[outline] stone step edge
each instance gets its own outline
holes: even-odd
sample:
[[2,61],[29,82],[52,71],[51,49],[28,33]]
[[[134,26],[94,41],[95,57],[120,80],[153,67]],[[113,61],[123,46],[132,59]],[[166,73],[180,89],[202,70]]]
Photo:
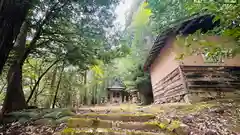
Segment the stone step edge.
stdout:
[[63,130],[60,133],[60,135],[76,135],[74,134],[78,135],[82,133],[88,133],[86,134],[93,133],[95,135],[99,135],[97,134],[104,135],[109,135],[107,134],[112,135],[166,135],[163,133],[148,132],[140,131],[135,131],[119,129],[115,129],[107,128],[109,129],[99,128],[96,129],[92,128],[83,129],[73,128],[67,128]]
[[125,117],[123,116],[128,117],[135,117],[148,116],[155,117],[155,114],[148,113],[144,113],[130,114],[115,113],[109,113],[105,114],[99,113],[87,113],[83,114],[77,114],[74,116],[121,116]]
[[173,122],[169,124],[167,123],[157,121],[141,122],[126,122],[116,121],[104,120],[89,118],[70,118],[68,122],[68,127],[71,128],[115,128],[131,130],[147,131],[145,130],[152,131],[164,131],[171,132],[175,129],[179,128],[181,124],[182,123]]
[[125,121],[126,122],[128,121],[145,122],[156,118],[156,116],[152,114],[148,114],[128,115],[110,114],[83,114],[81,115],[76,115],[72,117],[75,118],[97,118],[103,120],[121,121]]

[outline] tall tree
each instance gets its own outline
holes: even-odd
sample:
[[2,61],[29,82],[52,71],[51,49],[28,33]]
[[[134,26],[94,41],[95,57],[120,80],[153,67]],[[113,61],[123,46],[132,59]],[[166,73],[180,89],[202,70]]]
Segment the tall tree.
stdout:
[[22,66],[23,64],[18,58],[23,56],[23,53],[25,49],[26,37],[27,35],[28,25],[25,21],[22,26],[19,34],[16,41],[14,46],[15,48],[15,56],[13,64],[10,67],[8,74],[7,81],[8,79],[8,84],[6,96],[4,101],[2,113],[6,113],[10,111],[14,111],[26,108],[27,106],[24,95],[22,87]]
[[30,7],[31,0],[1,0],[0,3],[0,42],[0,74],[1,74],[3,67],[13,46],[14,42],[16,39],[20,31],[20,26],[21,28],[22,24],[24,21]]
[[[25,61],[29,56],[33,57],[46,56],[62,58],[66,60],[68,64],[77,65],[83,70],[86,70],[90,65],[94,64],[95,60],[101,56],[101,50],[105,50],[104,46],[108,44],[106,36],[106,29],[112,28],[112,24],[114,17],[114,13],[112,12],[113,6],[117,1],[113,0],[97,1],[66,0],[60,1],[47,1],[37,3],[34,9],[31,10],[31,14],[28,18],[31,23],[31,27],[29,33],[31,39],[22,52],[24,53],[22,56],[18,57],[17,62],[18,60],[21,65],[13,69],[21,71]],[[20,80],[13,80],[17,83],[21,83],[21,73],[17,74],[15,78],[20,78]],[[7,101],[6,105],[11,105],[12,100],[5,100]],[[8,91],[15,91],[10,86],[9,84]],[[10,92],[7,92],[7,97],[11,97]],[[24,99],[21,95],[22,100]]]

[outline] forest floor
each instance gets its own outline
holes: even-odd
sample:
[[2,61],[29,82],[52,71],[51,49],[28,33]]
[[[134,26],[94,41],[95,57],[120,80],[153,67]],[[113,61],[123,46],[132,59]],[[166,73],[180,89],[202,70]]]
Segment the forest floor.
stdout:
[[87,134],[116,135],[123,135],[127,134],[132,135],[240,135],[240,101],[234,100],[220,100],[222,101],[200,102],[202,103],[191,104],[175,103],[159,105],[140,106],[133,104],[126,104],[90,107],[82,107],[76,110],[72,109],[34,109],[11,113],[6,116],[3,121],[4,123],[0,128],[0,134],[5,135],[83,135]]

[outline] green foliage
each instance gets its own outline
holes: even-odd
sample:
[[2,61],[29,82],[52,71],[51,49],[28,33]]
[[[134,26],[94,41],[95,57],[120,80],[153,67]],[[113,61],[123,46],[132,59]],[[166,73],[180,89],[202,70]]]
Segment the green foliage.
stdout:
[[[151,29],[149,26],[150,17],[152,13],[151,12],[151,11],[148,7],[148,3],[146,2],[141,2],[138,8],[134,7],[131,11],[136,11],[132,13],[128,19],[129,27],[123,32],[125,36],[121,38],[124,39],[122,43],[127,45],[128,46],[127,56],[121,58],[113,59],[109,66],[105,68],[108,78],[120,77],[123,81],[124,79],[124,84],[128,87],[133,87],[137,88],[139,84],[143,84],[150,81],[148,73],[144,73],[143,69],[141,67],[144,62],[145,59],[151,46],[151,37],[152,39]],[[129,18],[133,19],[130,22],[129,19]]]
[[[240,36],[239,29],[240,31],[239,22],[240,24],[239,18],[240,16],[239,11],[240,13],[239,3],[235,4],[225,4],[220,2],[216,2],[212,1],[214,2],[204,3],[199,4],[197,3],[189,2],[185,4],[185,6],[187,10],[190,14],[203,13],[209,13],[213,15],[215,15],[214,21],[220,20],[220,26],[215,28],[214,30],[208,32],[206,35],[220,35],[224,37],[228,37],[235,40],[236,41],[234,45],[230,44],[228,44],[223,47],[218,44],[211,43],[209,44],[204,48],[202,48],[202,50],[209,58],[215,61],[219,59],[219,57],[223,57],[223,58],[235,56],[235,55],[240,53],[239,42],[240,44]],[[196,33],[195,32],[194,36],[198,36],[200,34]]]
[[132,23],[132,27],[136,28],[134,29],[141,28],[143,27],[144,24],[145,26],[149,23],[149,19],[151,18],[149,18],[151,15],[151,10],[147,8],[148,4],[149,3],[145,2],[141,4],[138,10],[138,11],[134,17]]
[[195,33],[186,37],[184,37],[178,36],[176,41],[177,43],[175,44],[179,46],[178,49],[180,53],[178,58],[176,59],[182,59],[186,56],[196,54],[201,54],[205,56],[207,61],[215,63],[222,62],[222,59],[225,58],[231,58],[233,57],[232,52],[233,52],[233,48],[235,48],[236,44],[231,38],[227,38],[223,36],[219,36],[218,38],[220,39],[216,40],[210,40],[207,36],[215,36],[209,34],[205,35],[201,34],[199,31]]
[[[219,59],[227,57],[231,57],[239,53],[240,53],[239,44],[239,23],[240,23],[239,19],[240,13],[239,15],[240,8],[239,4],[226,4],[219,2],[211,1],[203,3],[197,3],[193,1],[178,0],[176,1],[167,1],[149,0],[149,8],[152,10],[151,23],[152,30],[157,34],[161,33],[161,32],[165,27],[169,27],[172,23],[176,21],[192,15],[201,14],[210,14],[215,15],[214,21],[220,20],[220,27],[217,27],[213,30],[204,35],[219,35],[231,38],[238,42],[234,44],[226,44],[228,45],[223,44],[208,42],[204,42],[203,39],[198,39],[202,35],[198,31],[192,35],[188,35],[190,36],[181,44],[184,49],[183,53],[179,54],[178,59],[182,59],[184,56],[191,55],[194,53],[201,53],[206,56],[207,59],[214,62],[219,62]],[[190,44],[189,41],[194,38],[194,42],[198,42],[200,44],[196,45]]]
[[[114,15],[112,11],[115,5],[119,1],[115,0],[105,0],[101,2],[89,1],[78,1],[73,0],[69,1],[62,1],[58,2],[54,1],[50,1],[38,2],[34,8],[33,8],[29,18],[33,26],[31,31],[37,31],[29,34],[34,38],[30,42],[30,48],[37,50],[35,56],[44,55],[48,55],[53,56],[67,60],[68,64],[76,66],[83,70],[87,70],[90,66],[95,64],[96,59],[101,58],[104,54],[101,52],[106,51],[105,47],[110,45],[107,36],[107,30],[113,27],[113,23]],[[33,40],[37,40],[36,44]],[[110,52],[112,51],[108,50]]]
[[176,0],[172,1],[166,0],[148,0],[149,6],[152,12],[151,21],[152,32],[156,33],[154,34],[159,34],[163,28],[164,29],[167,25],[168,26],[172,23],[185,17],[189,15],[188,14],[184,6],[185,2],[187,2],[187,0]]
[[[57,96],[57,107],[63,107],[71,105],[79,98],[80,91],[88,87],[91,82],[85,83],[83,72],[90,70],[94,71],[96,81],[92,85],[100,85],[104,76],[102,68],[105,64],[109,63],[112,59],[125,56],[129,51],[128,47],[119,40],[120,35],[116,35],[117,31],[113,31],[113,22],[115,18],[114,9],[118,2],[118,0],[106,0],[100,1],[90,0],[67,0],[61,1],[37,0],[30,4],[33,4],[26,21],[30,22],[25,54],[27,56],[23,68],[23,78],[24,92],[28,97],[40,76],[43,74],[52,62],[57,60],[61,63],[65,63],[61,79],[58,95]],[[43,107],[47,102],[51,103],[54,96],[58,80],[60,80],[61,65],[57,63],[40,81],[35,91],[32,99],[29,103]],[[101,88],[97,88],[99,92]]]

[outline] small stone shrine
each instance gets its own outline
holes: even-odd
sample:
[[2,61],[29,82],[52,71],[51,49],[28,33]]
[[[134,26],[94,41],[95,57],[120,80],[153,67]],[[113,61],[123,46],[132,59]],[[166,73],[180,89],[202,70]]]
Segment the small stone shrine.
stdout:
[[124,99],[126,98],[124,98],[126,94],[124,93],[126,93],[125,90],[125,86],[119,79],[115,79],[111,85],[111,86],[107,88],[108,96],[108,102],[111,103],[120,103],[124,102]]

